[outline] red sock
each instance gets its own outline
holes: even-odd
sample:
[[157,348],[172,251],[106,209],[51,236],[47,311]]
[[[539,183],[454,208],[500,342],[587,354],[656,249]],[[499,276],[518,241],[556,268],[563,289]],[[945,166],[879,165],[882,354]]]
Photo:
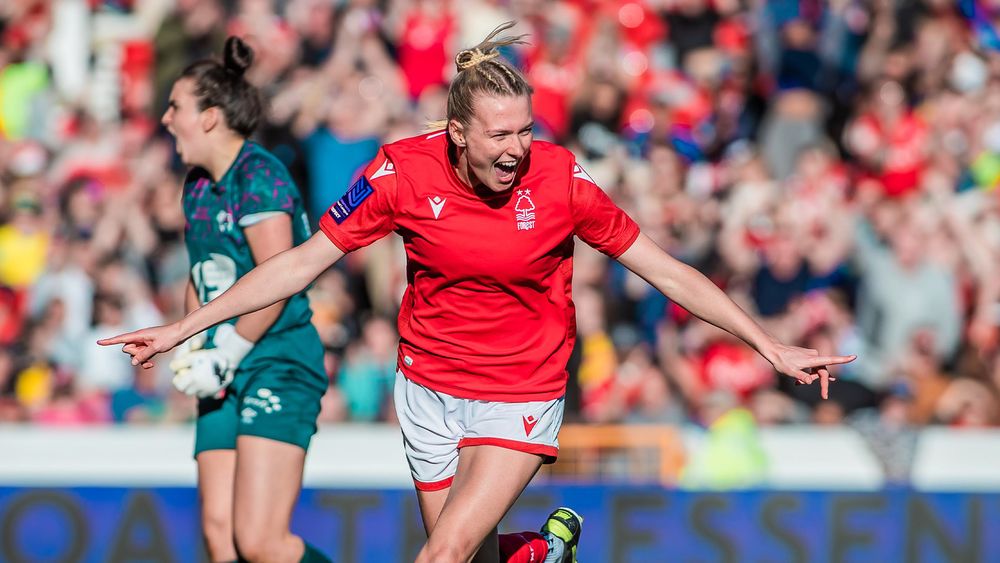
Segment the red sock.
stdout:
[[499,534],[499,549],[502,563],[542,563],[547,555],[548,543],[538,532],[522,532],[511,534]]

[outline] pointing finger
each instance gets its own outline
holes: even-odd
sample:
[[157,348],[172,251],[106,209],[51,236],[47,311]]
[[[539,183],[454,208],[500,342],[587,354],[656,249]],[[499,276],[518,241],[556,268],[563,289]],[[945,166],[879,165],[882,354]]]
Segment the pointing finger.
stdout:
[[138,340],[134,337],[134,333],[127,333],[112,337],[98,340],[97,344],[102,346],[106,346],[118,344],[126,344]]
[[850,355],[848,356],[820,356],[807,358],[805,361],[805,367],[818,367],[832,365],[845,364],[853,361],[858,357],[855,355]]

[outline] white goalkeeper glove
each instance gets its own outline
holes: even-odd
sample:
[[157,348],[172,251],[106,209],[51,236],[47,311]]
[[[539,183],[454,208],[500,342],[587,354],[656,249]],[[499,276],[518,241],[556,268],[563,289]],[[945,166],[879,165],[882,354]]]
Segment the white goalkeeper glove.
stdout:
[[171,361],[171,370],[175,361],[193,351],[199,350],[203,348],[207,339],[206,332],[201,332],[186,340],[177,347]]
[[[202,350],[197,341],[193,342],[185,354],[178,353],[174,360],[170,363],[170,367],[175,373],[172,384],[181,392],[203,398],[216,396],[232,382],[236,369],[244,357],[252,350],[254,343],[239,335],[232,324],[225,323],[218,326],[213,339],[214,348]],[[185,342],[182,347],[194,340],[197,336]]]

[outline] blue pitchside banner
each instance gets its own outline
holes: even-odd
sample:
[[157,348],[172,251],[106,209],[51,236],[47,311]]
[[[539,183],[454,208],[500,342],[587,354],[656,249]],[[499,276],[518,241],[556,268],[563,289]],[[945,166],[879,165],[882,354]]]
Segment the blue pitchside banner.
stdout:
[[[586,517],[579,558],[586,562],[726,561],[851,562],[891,561],[896,562],[1000,562],[1000,494],[923,494],[903,489],[872,493],[758,491],[720,494],[681,492],[655,487],[623,486],[544,486],[530,488],[502,525],[502,531],[536,530],[552,507],[567,503]],[[205,561],[199,534],[196,490],[185,488],[92,488],[44,489],[0,488],[0,562],[174,562]],[[340,563],[412,561],[423,539],[414,493],[407,490],[336,490],[306,489],[294,514],[294,529]]]

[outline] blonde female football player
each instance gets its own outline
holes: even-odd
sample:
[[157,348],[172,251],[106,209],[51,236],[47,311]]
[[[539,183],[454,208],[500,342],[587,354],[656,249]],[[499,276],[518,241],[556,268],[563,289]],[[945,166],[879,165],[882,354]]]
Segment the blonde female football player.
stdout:
[[625,265],[690,312],[742,338],[772,363],[777,371],[807,384],[818,380],[825,398],[830,378],[827,366],[851,361],[854,357],[818,355],[817,351],[784,345],[771,336],[703,275],[670,256],[640,232],[636,224],[608,198],[564,148],[532,139],[531,89],[520,72],[499,57],[498,47],[519,41],[512,37],[494,39],[508,24],[456,58],[458,73],[449,90],[447,124],[443,130],[385,145],[362,177],[320,222],[322,233],[262,264],[219,298],[179,322],[106,339],[102,344],[122,344],[138,365],[219,321],[266,307],[297,292],[342,256],[394,231],[402,235],[407,253],[408,284],[398,319],[400,337],[395,401],[411,471],[429,538],[418,557],[419,563],[514,560],[575,561],[581,518],[567,509],[556,510],[542,529],[546,541],[516,542],[509,534],[499,538],[495,528],[543,463],[552,461],[558,453],[557,434],[562,421],[567,362],[575,336],[571,285],[574,236]]

